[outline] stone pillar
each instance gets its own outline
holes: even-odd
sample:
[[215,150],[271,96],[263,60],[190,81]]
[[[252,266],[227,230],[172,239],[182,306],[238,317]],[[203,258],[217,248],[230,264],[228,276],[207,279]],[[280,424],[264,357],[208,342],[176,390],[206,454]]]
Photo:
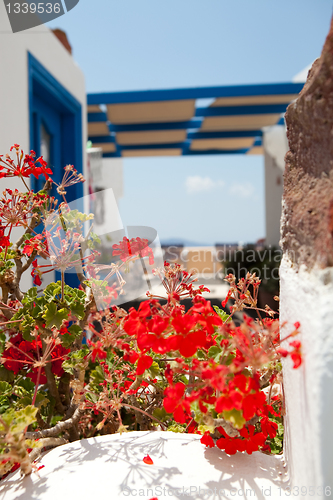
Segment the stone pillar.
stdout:
[[285,363],[284,369],[286,404],[286,453],[292,484],[308,492],[304,497],[327,498],[329,489],[333,489],[333,277],[333,21],[320,58],[313,64],[304,87],[298,99],[288,107],[286,118],[289,149],[286,158],[281,235],[281,243],[284,255],[281,267],[281,288],[280,301],[281,323],[288,322],[282,329],[282,337],[292,331],[294,322],[299,321],[301,325],[300,341],[302,342],[303,364],[298,370],[293,370],[290,363]]

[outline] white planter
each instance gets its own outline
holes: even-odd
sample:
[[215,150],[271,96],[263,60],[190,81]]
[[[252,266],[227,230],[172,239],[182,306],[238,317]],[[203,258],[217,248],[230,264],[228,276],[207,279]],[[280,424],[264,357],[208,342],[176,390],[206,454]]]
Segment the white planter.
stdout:
[[[268,456],[256,451],[251,456],[241,453],[230,456],[217,448],[207,449],[200,442],[200,436],[196,435],[157,431],[155,432],[135,432],[102,436],[74,442],[59,447],[45,454],[39,462],[45,466],[38,473],[21,479],[17,471],[0,482],[0,500],[88,500],[96,499],[105,500],[141,498],[147,500],[156,497],[160,500],[165,499],[205,499],[210,500],[230,498],[261,499],[274,499],[285,498],[284,493],[287,479],[281,457]],[[147,454],[152,458],[154,465],[148,465],[142,461]]]

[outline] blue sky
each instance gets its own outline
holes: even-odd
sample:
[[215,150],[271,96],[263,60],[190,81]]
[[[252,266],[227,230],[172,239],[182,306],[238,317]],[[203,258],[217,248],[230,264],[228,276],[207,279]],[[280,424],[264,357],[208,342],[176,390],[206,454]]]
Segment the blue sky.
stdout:
[[[170,0],[166,2],[159,0],[80,0],[79,4],[67,14],[47,25],[64,29],[73,47],[73,56],[85,74],[87,92],[189,87],[290,81],[292,77],[319,56],[329,28],[333,2],[329,0],[270,0]],[[255,241],[265,235],[264,206],[264,180],[263,157],[219,156],[172,158],[145,158],[124,160],[124,194],[119,207],[125,225],[147,225],[156,228],[161,239],[181,238],[204,243],[244,241]]]

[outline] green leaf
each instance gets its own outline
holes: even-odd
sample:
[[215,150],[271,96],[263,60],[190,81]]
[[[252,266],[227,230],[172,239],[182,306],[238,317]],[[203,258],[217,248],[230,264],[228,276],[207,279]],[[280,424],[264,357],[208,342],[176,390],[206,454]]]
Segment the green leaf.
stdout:
[[46,305],[44,314],[42,316],[46,321],[46,328],[50,328],[55,327],[59,329],[61,328],[62,322],[68,319],[68,312],[67,310],[63,308],[59,310],[57,310],[57,305],[53,302],[51,303]]
[[41,441],[36,441],[28,439],[25,439],[25,446],[32,449],[36,448],[40,448],[44,446],[43,445]]
[[42,314],[45,302],[43,298],[38,298],[40,299],[37,299],[33,306],[31,312],[30,310],[30,314],[33,318],[37,319],[41,319]]
[[222,351],[220,347],[216,345],[209,347],[208,353],[209,357],[214,358],[222,352]]
[[[42,405],[39,409],[41,415],[46,418],[46,419],[50,417],[50,415],[53,415],[55,411],[55,406],[56,402],[55,398],[52,397],[51,394],[47,393],[47,399],[50,401],[46,404],[48,405]],[[61,416],[60,419],[62,418]]]
[[62,367],[67,373],[74,374],[74,369],[79,368],[82,363],[84,359],[89,353],[89,349],[87,346],[83,346],[83,348],[77,351],[71,352],[68,358],[68,359],[63,362]]
[[68,329],[69,332],[76,336],[82,335],[81,334],[83,330],[79,325],[73,324]]
[[0,392],[1,396],[10,396],[12,393],[12,387],[9,383],[5,381],[1,381],[0,384]]
[[223,411],[222,414],[224,419],[229,422],[237,429],[241,429],[245,426],[246,421],[243,416],[242,411],[234,409],[233,409],[229,411]]
[[182,375],[180,378],[181,381],[186,385],[188,385],[189,381],[187,377],[185,376],[187,375]]
[[[0,264],[0,275],[5,275],[15,264],[10,260],[2,261],[1,259]],[[7,259],[9,258],[7,255]]]
[[55,426],[56,424],[62,420],[62,416],[53,416],[51,420],[51,426]]
[[94,403],[96,403],[98,401],[99,397],[99,395],[95,393],[89,392],[87,393],[86,394],[86,399],[91,402]]
[[[17,253],[13,250],[10,247],[12,247],[12,242],[8,248],[7,246],[7,253],[6,260],[13,259],[17,256]],[[6,251],[5,249],[0,252],[0,260],[6,262],[5,259],[5,255]]]
[[96,233],[90,232],[90,237],[87,243],[87,245],[89,249],[93,249],[97,246],[101,244],[101,240],[100,239]]
[[198,431],[202,434],[203,434],[208,431],[211,433],[214,433],[215,428],[214,425],[208,426],[210,425],[199,425],[198,427]]
[[37,288],[35,287],[31,288],[25,293],[24,299],[23,297],[22,302],[24,304],[28,304],[32,303],[36,300],[37,296]]
[[5,332],[4,334],[1,330],[0,332],[0,354],[2,354],[5,349],[5,345],[7,340],[6,337]]
[[59,280],[58,282],[49,284],[45,289],[44,292],[44,297],[46,301],[50,303],[50,302],[54,301],[54,300],[57,296],[61,296],[61,283]]
[[20,330],[22,330],[22,335],[24,339],[25,340],[31,342],[35,339],[32,337],[31,333],[34,329],[36,323],[34,319],[29,315],[26,315],[24,319],[19,325]]
[[218,363],[222,354],[222,351],[219,345],[214,345],[209,348],[208,353],[209,357],[214,359],[214,361]]
[[99,384],[103,382],[105,378],[104,372],[101,366],[99,365],[97,365],[95,369],[91,371],[91,375],[90,377],[92,386],[98,390],[100,390],[101,389],[99,385]]
[[15,376],[13,372],[9,370],[7,370],[4,366],[0,366],[0,380],[8,382],[13,382],[15,378]]
[[229,353],[227,357],[224,357],[223,362],[224,365],[229,366],[235,358],[237,356],[233,353]]
[[156,408],[153,412],[153,416],[162,422],[163,422],[169,418],[167,413],[164,407],[160,407],[162,408]]
[[62,345],[66,348],[68,348],[75,340],[75,339],[81,335],[83,330],[78,326],[80,325],[73,325],[67,329],[69,333],[67,333],[67,332],[61,335],[61,339]]
[[[9,428],[14,418],[15,409],[11,408],[9,410],[2,415],[2,420]],[[0,424],[0,431],[4,431],[5,430],[5,426],[1,423]]]
[[35,384],[34,383],[30,378],[26,377],[27,378],[22,378],[15,386],[15,392],[16,392],[20,389],[18,388],[23,388],[25,391],[25,393],[33,393],[35,388]]
[[11,405],[10,400],[6,397],[1,395],[0,398],[0,414],[2,414],[7,411],[10,407]]
[[[44,393],[40,392],[38,392],[35,401],[34,406],[39,409],[43,406],[47,406],[48,402],[49,404],[49,399],[46,397]],[[20,407],[24,407],[32,404],[32,395],[27,395],[19,400],[18,403]]]
[[154,361],[151,366],[145,373],[148,373],[149,375],[152,379],[156,378],[159,374],[160,372],[160,368],[157,362]]
[[218,306],[214,305],[213,307],[215,311],[219,316],[222,319],[223,323],[227,323],[231,321],[231,316],[224,311],[224,310],[219,308]]
[[95,242],[99,244],[101,243],[101,240],[97,234],[93,232],[90,232],[90,238]]
[[81,320],[84,316],[85,302],[86,296],[84,291],[74,288],[72,288],[65,284],[64,291],[64,300],[71,311],[73,315],[74,315]]
[[[10,409],[2,415],[2,419],[4,423],[8,425],[12,434],[17,434],[23,432],[25,428],[36,420],[36,414],[38,409],[33,406],[29,405],[22,409],[15,411],[14,409]],[[5,430],[4,426],[0,423],[0,432]]]
[[16,328],[18,328],[22,333],[24,339],[30,342],[34,339],[33,338],[30,333],[34,328],[36,323],[35,319],[31,317],[30,312],[29,310],[30,306],[25,305],[21,308],[20,308],[18,312],[14,314],[12,318],[13,322],[15,320],[22,320],[21,322],[17,322],[17,324]]
[[11,431],[13,434],[22,432],[25,428],[36,420],[36,414],[38,410],[38,409],[33,406],[29,405],[22,409],[15,412],[14,417],[14,422],[15,422],[11,427]]
[[193,401],[190,406],[193,413],[192,414],[195,422],[199,424],[197,425],[203,425],[204,423],[204,416],[200,409],[199,410],[199,405],[197,401]]
[[168,431],[178,433],[185,433],[186,431],[186,427],[185,427],[180,424],[173,424],[166,430]]
[[74,302],[74,301],[69,304],[69,307],[73,315],[80,319],[82,319],[84,316],[84,311],[85,309],[84,304],[81,303],[77,301]]
[[68,348],[75,340],[76,339],[76,335],[75,334],[71,334],[71,332],[65,333],[61,335],[61,339],[62,345],[66,348]]

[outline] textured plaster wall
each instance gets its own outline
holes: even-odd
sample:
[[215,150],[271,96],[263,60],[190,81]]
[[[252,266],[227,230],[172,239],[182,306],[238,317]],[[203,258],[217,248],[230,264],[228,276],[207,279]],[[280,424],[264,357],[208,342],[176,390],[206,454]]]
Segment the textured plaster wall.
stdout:
[[333,436],[332,427],[333,405],[333,268],[315,269],[308,273],[304,265],[297,271],[291,262],[284,258],[280,270],[281,285],[280,300],[281,324],[286,320],[287,324],[282,330],[282,337],[291,332],[296,321],[300,321],[303,358],[303,363],[299,369],[293,370],[291,361],[284,363],[284,373],[286,404],[286,457],[293,486],[315,487],[329,486],[333,488]]

